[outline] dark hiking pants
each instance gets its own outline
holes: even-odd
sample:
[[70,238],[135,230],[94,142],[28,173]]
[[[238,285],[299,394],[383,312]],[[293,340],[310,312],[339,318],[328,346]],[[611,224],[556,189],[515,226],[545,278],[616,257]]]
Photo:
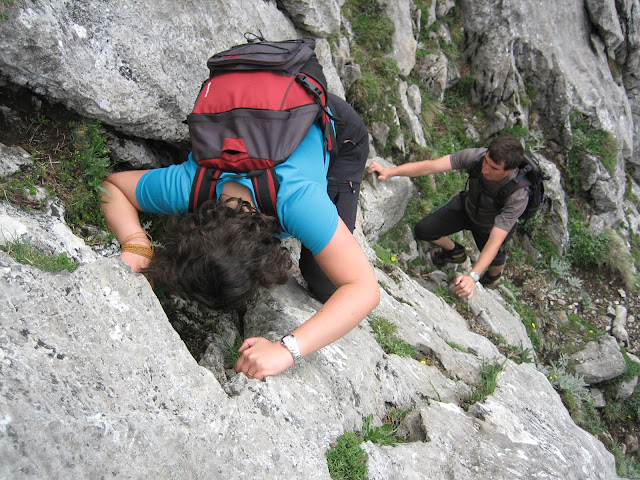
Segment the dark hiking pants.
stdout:
[[[368,133],[363,121],[348,103],[334,95],[328,94],[329,105],[334,116],[336,131],[336,140],[338,151],[337,157],[330,167],[327,175],[328,189],[328,195],[336,206],[338,214],[352,233],[354,229],[361,181],[368,155]],[[312,294],[324,303],[334,293],[337,288],[323,272],[308,249],[302,245],[299,266]]]
[[[419,221],[414,228],[416,238],[420,240],[431,241],[465,230],[469,230],[472,234],[477,247],[481,252],[489,238],[490,232],[475,225],[471,220],[467,214],[464,206],[466,192],[461,192],[446,203],[442,205]],[[506,250],[505,245],[512,236],[515,230],[515,226],[509,233],[500,248],[490,265],[493,266],[499,266],[504,265],[506,258]]]

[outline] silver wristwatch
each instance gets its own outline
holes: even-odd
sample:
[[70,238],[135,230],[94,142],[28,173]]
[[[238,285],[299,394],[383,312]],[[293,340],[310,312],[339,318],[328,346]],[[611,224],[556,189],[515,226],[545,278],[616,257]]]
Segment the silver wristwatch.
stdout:
[[478,282],[480,279],[480,275],[477,273],[472,271],[472,272],[469,273],[469,277],[470,275],[474,281],[474,282]]
[[287,348],[293,357],[294,361],[299,359],[301,356],[295,336],[291,334],[283,336],[281,340],[281,344],[286,348]]

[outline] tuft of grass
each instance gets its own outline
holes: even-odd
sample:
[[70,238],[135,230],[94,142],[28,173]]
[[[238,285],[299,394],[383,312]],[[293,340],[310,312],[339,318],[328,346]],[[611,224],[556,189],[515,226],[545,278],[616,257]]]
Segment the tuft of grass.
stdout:
[[0,3],[0,20],[4,20],[5,21],[9,19],[9,17],[7,13],[5,13],[5,8],[8,7],[12,6],[14,4],[14,0],[2,0]]
[[469,102],[471,88],[475,79],[471,74],[464,77],[453,86],[445,91],[443,101],[444,105],[450,108],[456,108]]
[[488,362],[483,359],[479,374],[478,385],[462,400],[463,406],[467,407],[467,408],[475,403],[483,401],[495,391],[499,374],[504,370],[506,359],[503,363],[493,362]]
[[409,344],[397,336],[397,326],[386,319],[382,317],[375,317],[370,323],[376,340],[379,344],[385,353],[414,358],[415,360],[418,356],[417,348]]
[[455,342],[451,341],[447,341],[446,343],[451,347],[460,351],[464,353],[468,353],[468,350],[464,347],[460,345]]
[[631,249],[626,246],[625,242],[619,234],[612,229],[608,228],[602,233],[607,237],[607,243],[611,247],[607,249],[606,259],[606,263],[611,271],[622,279],[626,287],[632,290],[636,290],[640,289],[640,277],[634,273],[634,265],[637,267],[640,263],[633,254],[633,238],[632,234]]
[[4,245],[0,245],[0,249],[8,253],[15,260],[20,263],[33,266],[47,272],[56,273],[64,270],[70,272],[77,270],[78,264],[67,256],[65,252],[58,255],[54,255],[46,253],[31,243],[17,240],[5,243]]
[[243,341],[242,337],[238,335],[233,343],[226,340],[223,340],[222,352],[223,358],[224,367],[228,369],[233,367],[241,355],[238,351],[242,345]]

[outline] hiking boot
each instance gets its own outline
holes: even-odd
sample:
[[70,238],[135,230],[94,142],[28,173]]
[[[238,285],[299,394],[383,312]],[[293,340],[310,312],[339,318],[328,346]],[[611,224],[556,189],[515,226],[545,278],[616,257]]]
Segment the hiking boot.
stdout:
[[466,252],[464,247],[456,242],[454,249],[450,250],[443,250],[435,255],[434,254],[433,261],[434,265],[443,265],[447,263],[451,263],[460,264],[465,262],[467,258]]
[[496,276],[492,276],[487,273],[486,273],[481,277],[480,282],[486,289],[493,289],[497,288],[500,283],[500,281],[502,273],[500,273]]

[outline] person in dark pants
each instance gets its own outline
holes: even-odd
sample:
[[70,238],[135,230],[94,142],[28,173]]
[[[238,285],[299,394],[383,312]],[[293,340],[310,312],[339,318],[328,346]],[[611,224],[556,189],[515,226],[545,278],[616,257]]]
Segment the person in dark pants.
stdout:
[[469,273],[456,278],[456,291],[459,296],[471,298],[475,288],[475,283],[479,281],[487,288],[495,288],[499,282],[506,260],[505,244],[512,236],[518,219],[526,209],[529,198],[527,190],[523,188],[514,191],[501,206],[496,203],[495,198],[500,190],[515,177],[524,154],[524,150],[519,140],[512,136],[507,135],[496,138],[487,148],[465,149],[437,159],[404,164],[393,168],[386,168],[374,161],[369,167],[368,172],[376,172],[381,182],[393,176],[421,176],[461,169],[477,171],[478,175],[470,175],[469,188],[459,194],[419,221],[414,230],[418,239],[428,241],[442,248],[442,254],[433,261],[443,263],[463,263],[467,257],[464,247],[447,236],[463,230],[470,230],[481,253]]
[[[368,132],[364,123],[360,117],[349,104],[335,95],[329,94],[328,103],[333,115],[336,133],[336,140],[338,152],[336,160],[330,165],[327,175],[327,193],[336,207],[339,215],[352,233],[355,225],[360,186],[369,151]],[[332,295],[337,288],[325,274],[314,259],[310,250],[303,245],[299,263],[300,268],[312,294],[324,302]]]

